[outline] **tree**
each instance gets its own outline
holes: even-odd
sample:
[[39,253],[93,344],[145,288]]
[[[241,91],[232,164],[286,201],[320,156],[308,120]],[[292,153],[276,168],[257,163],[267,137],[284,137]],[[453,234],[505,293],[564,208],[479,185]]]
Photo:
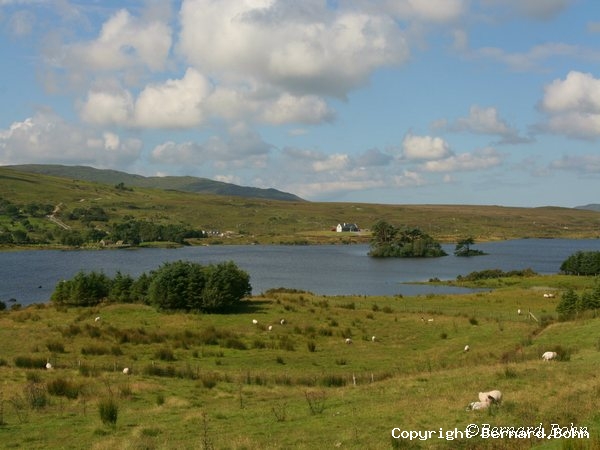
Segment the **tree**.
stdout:
[[160,268],[151,275],[151,279],[148,289],[148,303],[161,309],[212,312],[231,308],[252,292],[248,274],[240,269],[232,262],[227,262],[214,265],[204,266],[190,262],[178,261],[163,264]]
[[203,300],[201,309],[204,311],[214,311],[228,309],[234,306],[245,297],[251,294],[251,288],[249,275],[237,267],[232,261],[214,265],[210,265],[205,268],[206,283],[202,295]]
[[561,299],[557,305],[556,310],[562,319],[568,319],[572,317],[577,311],[577,306],[579,299],[578,295],[574,291],[572,288],[563,293]]
[[72,279],[59,282],[51,296],[51,301],[57,304],[75,306],[92,306],[96,305],[108,297],[110,289],[111,281],[105,274],[93,271],[89,273],[81,271]]
[[454,253],[455,256],[466,256],[464,257],[480,255],[486,254],[483,251],[471,249],[470,246],[474,245],[475,242],[473,237],[468,237],[457,242]]
[[560,266],[560,271],[565,274],[574,275],[581,275],[585,276],[594,275],[600,275],[600,251],[578,251],[567,258]]
[[384,221],[380,221],[375,224],[371,241],[371,248],[369,255],[373,257],[432,257],[447,256],[446,252],[442,249],[441,245],[428,235],[417,228],[407,228],[402,230],[395,227]]

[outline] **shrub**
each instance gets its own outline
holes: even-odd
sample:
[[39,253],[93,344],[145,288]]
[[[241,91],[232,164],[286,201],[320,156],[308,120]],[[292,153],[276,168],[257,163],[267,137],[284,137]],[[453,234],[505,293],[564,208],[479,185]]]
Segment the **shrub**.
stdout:
[[310,341],[308,342],[307,343],[307,347],[310,353],[311,352],[315,352],[316,350],[316,343],[314,341]]
[[17,356],[14,360],[15,366],[21,368],[36,368],[40,369],[45,368],[47,362],[46,358],[40,357],[21,356]]
[[47,383],[47,390],[50,395],[59,396],[65,397],[70,399],[74,399],[78,398],[80,391],[80,386],[72,381],[62,378],[57,378]]
[[47,347],[49,351],[57,353],[63,353],[65,352],[64,345],[62,342],[56,341],[50,341],[46,343],[46,347]]
[[108,398],[101,399],[98,405],[100,418],[102,422],[106,425],[115,426],[117,421],[118,415],[118,406],[115,400],[111,397],[106,397]]

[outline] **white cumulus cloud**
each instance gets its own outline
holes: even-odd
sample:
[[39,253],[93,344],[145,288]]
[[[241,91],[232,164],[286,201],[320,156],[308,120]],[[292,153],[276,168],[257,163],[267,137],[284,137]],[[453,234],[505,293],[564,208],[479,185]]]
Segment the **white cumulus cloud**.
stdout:
[[451,152],[448,143],[441,138],[428,136],[418,136],[409,134],[405,136],[402,144],[404,157],[410,160],[435,160],[447,157]]

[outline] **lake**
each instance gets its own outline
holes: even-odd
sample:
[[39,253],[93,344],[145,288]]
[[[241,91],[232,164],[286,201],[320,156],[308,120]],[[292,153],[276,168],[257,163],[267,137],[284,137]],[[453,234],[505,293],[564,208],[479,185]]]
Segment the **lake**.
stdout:
[[258,245],[236,246],[202,246],[167,249],[77,250],[76,251],[40,250],[0,252],[0,300],[6,302],[12,298],[22,305],[47,302],[58,281],[71,278],[79,271],[101,271],[111,277],[118,271],[135,277],[155,269],[165,262],[183,260],[206,264],[233,261],[242,269],[249,273],[254,295],[272,288],[282,287],[300,289],[323,295],[415,295],[472,292],[467,289],[449,287],[406,284],[411,282],[426,281],[434,277],[444,280],[454,279],[458,276],[486,269],[517,270],[530,268],[541,274],[554,274],[559,272],[561,263],[576,251],[600,251],[600,240],[525,239],[476,244],[471,248],[485,251],[488,255],[466,258],[453,256],[454,245],[443,245],[449,256],[439,258],[415,259],[388,258],[378,259],[367,256],[369,245],[268,246]]

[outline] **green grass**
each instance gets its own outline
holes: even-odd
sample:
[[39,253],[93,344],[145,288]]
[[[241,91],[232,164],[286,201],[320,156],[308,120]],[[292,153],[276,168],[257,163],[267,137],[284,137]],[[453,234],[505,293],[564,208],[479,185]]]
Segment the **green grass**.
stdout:
[[[144,305],[108,305],[87,309],[60,309],[39,305],[0,314],[0,377],[0,430],[3,448],[187,449],[206,448],[233,449],[343,448],[362,449],[414,448],[509,448],[598,448],[600,416],[597,411],[600,319],[591,314],[572,322],[557,322],[554,310],[558,298],[543,298],[547,286],[581,285],[579,277],[538,277],[539,286],[528,282],[484,293],[465,295],[434,295],[411,297],[361,297],[315,296],[305,292],[269,292],[250,300],[246,313],[230,315],[162,314]],[[463,429],[471,423],[499,426],[535,426],[542,422],[548,429],[551,423],[589,427],[593,437],[587,441],[494,440],[468,439],[409,442],[390,438],[393,427],[411,430]],[[503,405],[488,411],[465,411],[469,402],[477,400],[477,392],[497,388],[504,393]],[[14,360],[24,357],[52,362],[53,370],[17,367]],[[559,347],[570,354],[565,361],[543,362],[540,357],[545,350]],[[515,313],[519,307],[545,318],[543,326],[527,316]],[[129,376],[122,374],[124,366],[132,369]],[[467,343],[472,349],[466,353],[462,350]],[[84,351],[102,347],[102,352]],[[343,340],[351,335],[351,346]]]

